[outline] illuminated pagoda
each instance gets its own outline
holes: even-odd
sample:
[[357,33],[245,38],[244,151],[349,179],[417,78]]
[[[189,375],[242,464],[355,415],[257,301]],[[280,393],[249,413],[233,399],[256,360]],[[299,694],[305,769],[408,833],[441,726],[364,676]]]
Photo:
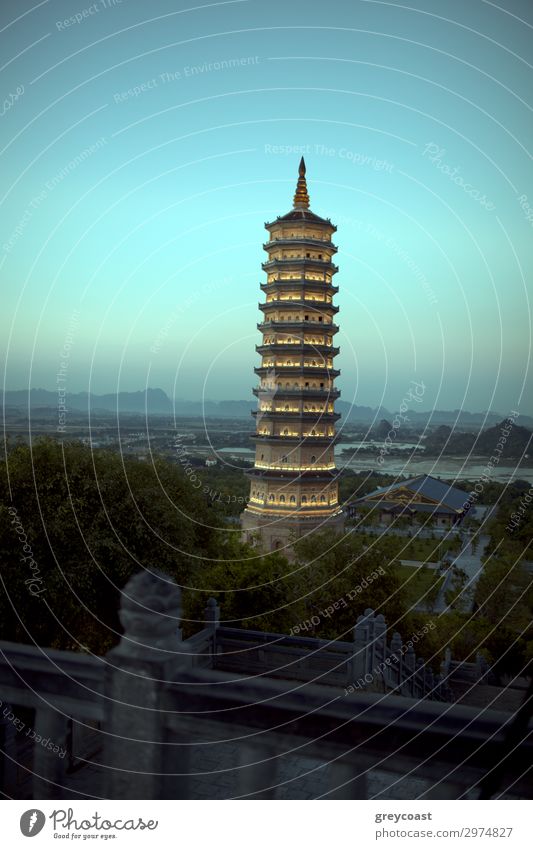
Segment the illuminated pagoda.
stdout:
[[249,502],[241,517],[243,532],[249,541],[259,540],[264,550],[274,550],[289,545],[297,538],[317,529],[333,528],[338,532],[343,531],[344,519],[339,503],[334,451],[335,423],[339,417],[334,408],[334,401],[340,394],[333,382],[340,372],[334,369],[334,359],[339,351],[333,341],[339,327],[333,322],[338,309],[332,302],[338,288],[333,285],[333,276],[338,270],[331,260],[337,249],[330,240],[336,229],[330,220],[319,217],[309,209],[305,162],[301,158],[293,209],[265,226],[270,240],[263,246],[269,257],[262,266],[268,277],[261,287],[267,299],[259,306],[264,320],[257,326],[263,338],[256,350],[262,357],[261,365],[254,370],[260,381],[254,392],[258,399],[258,408],[253,414],[256,418],[256,451],[254,467],[246,473],[251,478]]

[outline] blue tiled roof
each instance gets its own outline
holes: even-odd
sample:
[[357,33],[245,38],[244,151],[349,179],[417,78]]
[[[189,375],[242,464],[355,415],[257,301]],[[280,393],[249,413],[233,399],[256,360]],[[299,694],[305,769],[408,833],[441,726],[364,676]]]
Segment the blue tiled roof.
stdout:
[[[458,488],[445,483],[438,479],[428,475],[420,475],[410,479],[401,481],[391,485],[379,488],[356,500],[355,503],[362,503],[373,497],[382,493],[387,495],[401,489],[409,489],[436,502],[443,507],[456,511],[462,509],[464,504],[468,497],[468,493]],[[413,508],[420,509],[421,505],[413,504]],[[383,503],[393,503],[387,499],[383,499]]]

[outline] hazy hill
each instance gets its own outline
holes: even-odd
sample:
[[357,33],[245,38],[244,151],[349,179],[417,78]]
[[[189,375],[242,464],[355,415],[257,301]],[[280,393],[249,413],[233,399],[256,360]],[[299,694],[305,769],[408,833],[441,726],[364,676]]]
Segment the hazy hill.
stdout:
[[[202,401],[192,401],[176,398],[174,403],[161,388],[149,388],[141,391],[113,393],[101,395],[85,393],[67,393],[66,400],[67,408],[86,412],[89,408],[94,412],[99,411],[159,414],[174,414],[178,416],[229,418],[249,418],[251,410],[255,408],[255,399],[244,400]],[[405,426],[423,426],[430,420],[431,426],[462,425],[472,426],[481,425],[487,428],[494,428],[504,418],[501,413],[473,413],[463,410],[423,412],[416,410],[407,410]],[[8,390],[3,395],[4,406],[22,410],[44,408],[55,409],[59,400],[56,392],[43,389],[32,389],[29,393],[25,390]],[[393,421],[395,413],[383,407],[375,408],[351,404],[341,400],[336,403],[336,409],[342,414],[344,422],[379,425],[381,420]],[[520,415],[515,426],[533,427],[533,418]]]
[[[147,410],[151,413],[172,413],[171,401],[162,389],[148,389],[143,391],[100,395],[85,393],[66,393],[66,408],[87,412],[89,408],[94,411],[103,410],[114,412],[136,412],[143,413]],[[56,392],[42,389],[32,389],[29,393],[25,390],[8,391],[4,392],[4,406],[25,409],[29,406],[33,409],[44,408],[56,408],[58,404],[58,396]]]

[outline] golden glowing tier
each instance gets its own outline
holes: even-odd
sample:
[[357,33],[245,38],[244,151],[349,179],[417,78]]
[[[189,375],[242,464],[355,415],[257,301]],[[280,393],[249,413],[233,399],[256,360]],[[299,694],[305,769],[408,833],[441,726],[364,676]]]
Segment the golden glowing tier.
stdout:
[[257,540],[268,550],[284,547],[307,532],[323,527],[343,528],[343,514],[338,502],[337,474],[334,456],[335,423],[339,417],[333,405],[340,393],[333,384],[339,372],[334,369],[334,359],[340,350],[333,342],[338,329],[334,319],[338,309],[332,302],[338,290],[331,281],[338,270],[332,259],[337,249],[330,239],[336,228],[331,222],[310,212],[304,164],[302,157],[293,210],[265,226],[270,236],[264,247],[268,258],[263,264],[267,281],[260,285],[266,300],[259,306],[264,315],[258,329],[262,335],[261,345],[255,346],[262,363],[254,370],[260,381],[253,391],[257,398],[254,468],[247,473],[251,479],[249,503],[241,518],[243,530],[250,541]]

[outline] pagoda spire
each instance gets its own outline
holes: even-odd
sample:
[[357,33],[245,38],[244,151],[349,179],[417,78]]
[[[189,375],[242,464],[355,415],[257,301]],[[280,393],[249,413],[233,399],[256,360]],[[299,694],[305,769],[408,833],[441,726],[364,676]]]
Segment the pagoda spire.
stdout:
[[304,159],[302,155],[299,166],[299,175],[296,190],[294,197],[294,208],[308,209],[310,205],[310,201],[307,189],[306,176],[305,178],[306,168]]

